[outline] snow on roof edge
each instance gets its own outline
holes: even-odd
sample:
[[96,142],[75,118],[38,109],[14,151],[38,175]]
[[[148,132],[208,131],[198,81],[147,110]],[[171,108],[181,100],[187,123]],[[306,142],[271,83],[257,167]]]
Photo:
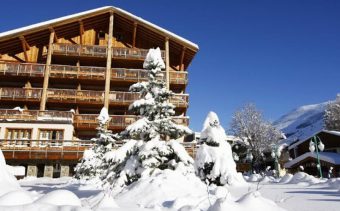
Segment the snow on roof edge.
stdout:
[[144,20],[144,19],[122,9],[117,7],[111,6],[105,6],[103,7],[102,7],[77,13],[65,16],[34,24],[3,32],[0,33],[0,38],[12,35],[18,33],[37,28],[39,27],[48,26],[55,23],[62,22],[62,21],[82,16],[96,12],[98,12],[104,10],[112,9],[126,15],[143,23],[159,31],[168,35],[189,45],[195,49],[195,50],[199,50],[199,49],[198,45],[186,39],[167,30],[148,21]]
[[299,145],[304,142],[316,135],[322,132],[338,136],[340,136],[340,132],[338,131],[337,131],[321,130],[305,138],[293,143],[294,144],[289,145],[288,149],[290,150],[291,149],[298,145]]
[[[336,153],[328,152],[319,152],[320,160],[322,160],[336,165],[340,164],[340,154]],[[297,163],[309,157],[311,157],[317,159],[316,153],[308,152],[294,159],[293,160],[286,163],[284,165],[285,168],[289,168],[296,164]]]

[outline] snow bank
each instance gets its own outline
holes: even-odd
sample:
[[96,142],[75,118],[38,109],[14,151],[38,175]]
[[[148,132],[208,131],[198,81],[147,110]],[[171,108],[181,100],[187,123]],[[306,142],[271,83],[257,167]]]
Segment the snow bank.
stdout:
[[80,206],[81,206],[81,202],[79,198],[73,193],[67,190],[57,190],[50,192],[40,198],[35,202],[37,203],[48,204],[61,206],[61,205]]
[[306,185],[306,186],[319,183],[321,182],[320,179],[316,178],[313,176],[307,174],[303,172],[299,172],[295,174],[294,175],[290,181],[287,183],[291,184]]
[[15,176],[25,176],[25,167],[23,166],[12,166],[6,165],[7,169],[8,172]]
[[290,182],[292,180],[293,176],[292,174],[287,174],[289,173],[285,174],[280,180],[279,183],[285,184]]
[[330,179],[327,181],[327,185],[332,189],[339,189],[340,191],[340,178],[334,178]]
[[1,196],[11,191],[21,190],[19,184],[14,176],[8,172],[6,165],[5,159],[1,150],[0,148],[0,187],[0,196]]
[[125,204],[129,202],[134,201],[142,207],[147,208],[156,208],[161,209],[166,207],[178,210],[184,206],[195,207],[202,199],[207,197],[207,188],[205,184],[197,177],[193,174],[189,174],[185,175],[177,171],[167,170],[163,170],[159,174],[149,177],[142,178],[138,181],[127,187],[124,192],[120,194],[116,197],[118,203]]
[[33,203],[33,200],[29,193],[25,191],[21,190],[15,190],[17,191],[12,191],[5,194],[0,197],[0,206],[9,206],[20,205],[29,204]]
[[260,181],[263,177],[259,174],[251,174],[247,180],[247,182],[256,182]]
[[241,197],[240,199],[235,202],[231,200],[227,197],[218,199],[208,210],[209,211],[224,211],[228,210],[237,211],[243,211],[247,210],[256,211],[263,211],[267,210],[274,211],[284,211],[284,209],[280,207],[274,202],[261,196],[260,192],[256,191],[252,192],[250,192]]

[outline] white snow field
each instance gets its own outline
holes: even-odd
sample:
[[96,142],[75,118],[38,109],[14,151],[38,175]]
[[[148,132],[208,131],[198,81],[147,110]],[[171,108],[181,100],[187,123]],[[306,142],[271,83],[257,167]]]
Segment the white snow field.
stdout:
[[[0,195],[0,210],[11,211],[33,211],[37,210],[52,211],[58,210],[67,211],[77,211],[94,210],[103,211],[110,210],[117,211],[124,210],[129,211],[152,210],[192,210],[197,211],[201,210],[218,211],[226,210],[239,211],[247,210],[256,211],[277,211],[281,210],[298,211],[323,210],[332,211],[339,210],[340,195],[339,191],[340,185],[340,178],[319,180],[302,172],[294,175],[287,175],[280,180],[276,180],[271,177],[256,177],[261,182],[249,182],[243,186],[207,187],[199,178],[192,174],[186,176],[170,170],[165,170],[160,174],[140,180],[130,186],[114,197],[110,196],[94,185],[86,184],[68,177],[56,179],[46,178],[26,178],[18,182],[22,188],[13,190],[9,188],[7,193]],[[0,190],[5,191],[3,184],[1,183]]]

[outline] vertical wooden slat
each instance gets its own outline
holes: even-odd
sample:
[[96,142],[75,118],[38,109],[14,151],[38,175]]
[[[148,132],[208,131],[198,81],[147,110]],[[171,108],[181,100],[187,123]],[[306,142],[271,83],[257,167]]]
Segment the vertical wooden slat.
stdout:
[[113,27],[114,15],[112,11],[110,15],[109,30],[108,42],[107,51],[107,60],[106,69],[105,84],[105,88],[104,103],[104,107],[109,108],[109,97],[110,87],[111,71],[112,53],[112,47],[113,31]]
[[165,39],[165,58],[166,62],[165,60],[166,66],[165,70],[166,72],[166,85],[168,90],[170,90],[170,66],[169,64],[170,60],[169,56],[170,58],[169,51],[169,39],[167,36]]
[[187,48],[183,47],[181,56],[180,65],[180,70],[183,71],[184,71],[184,58],[186,49]]
[[42,96],[40,104],[40,111],[44,111],[46,107],[47,91],[49,80],[49,75],[51,62],[53,49],[53,43],[55,34],[54,30],[51,30],[49,41],[49,43],[47,55],[46,65],[43,84]]
[[84,44],[83,41],[84,28],[83,23],[82,21],[79,21],[80,26],[79,31],[80,41],[80,45],[83,45]]
[[25,39],[24,36],[21,36],[20,39],[22,45],[25,61],[26,62],[28,62],[28,58],[27,51],[29,47],[28,46],[27,48],[28,44]]
[[137,22],[134,22],[133,36],[132,47],[135,48],[136,44],[136,38],[137,26]]

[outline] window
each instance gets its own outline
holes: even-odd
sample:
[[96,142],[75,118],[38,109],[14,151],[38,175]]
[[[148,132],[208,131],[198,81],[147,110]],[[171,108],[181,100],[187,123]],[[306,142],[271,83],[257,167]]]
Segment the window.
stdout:
[[105,32],[103,31],[99,31],[98,34],[98,39],[101,40],[105,40]]
[[30,140],[31,139],[32,129],[13,128],[8,128],[7,131],[6,139],[9,140],[6,142],[10,145],[21,145],[28,146],[29,144],[28,140]]
[[64,136],[64,132],[63,130],[53,129],[41,129],[40,132],[39,136],[40,144],[43,144],[42,140],[43,141],[51,141],[51,145],[58,145],[58,140],[62,140],[64,139],[63,134]]

